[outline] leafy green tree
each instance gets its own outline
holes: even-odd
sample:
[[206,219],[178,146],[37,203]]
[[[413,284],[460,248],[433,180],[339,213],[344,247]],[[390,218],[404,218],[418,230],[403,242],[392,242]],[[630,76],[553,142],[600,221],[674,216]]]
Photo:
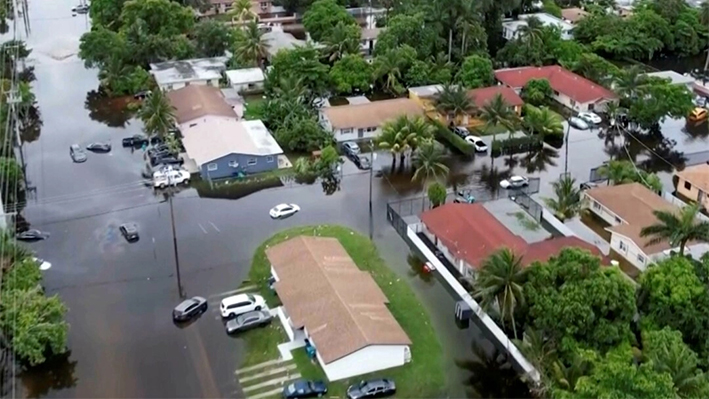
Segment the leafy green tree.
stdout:
[[700,4],[700,16],[699,14],[700,23],[704,25],[705,26],[709,26],[709,1],[705,0]]
[[329,81],[328,76],[329,68],[327,64],[320,63],[320,50],[309,44],[304,46],[299,46],[292,49],[279,51],[271,60],[272,68],[268,74],[266,84],[267,92],[270,87],[274,87],[289,79],[297,79],[305,90],[314,96],[324,95],[329,88]]
[[230,48],[232,41],[232,35],[226,25],[217,21],[210,20],[206,20],[198,23],[195,27],[193,35],[197,51],[200,57],[212,57],[223,56],[226,50]]
[[698,355],[683,342],[681,333],[666,326],[663,330],[644,331],[642,335],[643,351],[643,357],[647,360],[652,362],[656,372],[669,374],[672,378],[675,389],[679,398],[704,398],[709,397],[709,378],[699,367]]
[[335,174],[337,165],[342,163],[343,161],[340,157],[337,151],[332,145],[329,145],[322,149],[320,156],[313,164],[313,170],[315,171],[316,175],[324,179],[331,178]]
[[22,257],[13,257],[17,260],[13,261],[9,271],[5,272],[3,276],[2,286],[3,290],[31,290],[37,288],[41,288],[40,283],[42,279],[42,275],[37,263],[29,254],[26,254]]
[[385,91],[396,95],[404,92],[406,90],[401,83],[403,77],[416,59],[416,50],[406,44],[404,46],[396,48],[376,57],[373,62],[373,75],[375,80]]
[[[259,27],[257,22],[252,20],[246,23],[244,27],[235,31],[234,46],[234,55],[235,59],[239,65],[257,66],[261,67],[268,54],[268,50],[270,46],[266,39],[263,38],[263,33]],[[274,57],[274,63],[276,58],[280,53]]]
[[679,213],[670,211],[656,210],[653,211],[654,216],[658,219],[658,222],[649,226],[643,227],[640,233],[641,237],[646,237],[650,238],[647,245],[657,244],[667,240],[672,248],[679,247],[679,256],[683,255],[687,243],[691,241],[709,241],[709,222],[699,219],[699,204],[693,204],[683,207]]
[[583,53],[575,62],[568,64],[561,64],[569,69],[592,81],[605,87],[611,87],[615,77],[619,75],[620,69],[615,65],[604,58],[593,53]]
[[544,12],[557,17],[558,18],[562,18],[562,9],[552,0],[544,0],[543,3],[542,9]]
[[409,87],[423,86],[427,85],[432,84],[432,81],[430,75],[432,67],[429,63],[419,60],[415,60],[410,67],[406,73],[403,79],[406,85]]
[[639,95],[629,101],[628,114],[630,119],[644,129],[649,129],[663,121],[666,117],[677,118],[686,117],[694,107],[693,100],[693,95],[685,86],[679,85],[675,85],[665,80],[659,80],[651,79],[638,90]]
[[229,15],[241,22],[257,19],[257,15],[254,14],[252,10],[252,4],[251,0],[236,0],[233,5],[232,9],[229,11]]
[[[439,53],[435,56],[432,56],[428,62],[429,68],[428,76],[431,84],[446,84],[452,81],[453,73],[453,64],[448,61],[447,60],[444,53]],[[410,87],[411,83],[409,83]]]
[[477,55],[472,55],[465,58],[457,75],[456,80],[466,88],[471,89],[490,86],[494,81],[493,67],[490,59],[488,58]]
[[483,262],[482,266],[475,279],[473,296],[480,301],[480,306],[488,312],[499,315],[499,319],[503,326],[509,323],[512,327],[514,339],[518,337],[517,330],[514,316],[518,306],[524,306],[525,302],[524,289],[526,278],[526,271],[522,264],[522,259],[518,257],[509,248],[504,248],[493,254]]
[[354,91],[365,92],[370,90],[372,83],[372,74],[373,70],[371,64],[366,61],[360,54],[348,54],[336,62],[330,70],[329,75],[330,79],[334,86],[336,91],[341,94],[348,94]]
[[318,150],[332,141],[332,136],[326,132],[314,117],[298,116],[289,118],[275,131],[275,137],[278,143],[285,149],[289,151],[300,152],[309,152]]
[[[485,128],[491,129],[499,125],[507,129],[511,134],[515,129],[519,122],[518,116],[514,110],[505,100],[499,92],[498,94],[485,104],[480,111],[480,118],[485,124]],[[497,134],[493,133],[493,142]]]
[[[418,181],[422,183],[424,193],[430,181],[433,180],[443,179],[449,174],[449,168],[443,162],[444,152],[440,145],[433,140],[427,140],[418,146],[413,156],[413,165],[415,169],[414,173],[412,177],[412,181]],[[426,202],[422,201],[422,212]]]
[[84,62],[85,68],[101,68],[108,64],[111,60],[117,59],[124,63],[129,50],[124,36],[106,28],[101,25],[97,25],[92,28],[92,30],[82,35],[80,39],[79,56]]
[[3,330],[8,332],[10,344],[18,358],[30,365],[36,365],[44,362],[48,355],[64,353],[66,348],[68,325],[63,319],[67,309],[60,300],[58,296],[47,297],[42,293],[41,286],[29,290],[7,289],[0,294],[0,326]]
[[637,168],[631,161],[625,160],[613,160],[602,166],[598,171],[599,176],[607,179],[614,185],[636,182],[641,183],[654,192],[658,192],[662,191],[662,184],[657,175],[653,173],[651,174]]
[[475,110],[475,104],[469,97],[466,90],[462,87],[457,85],[444,85],[442,89],[435,100],[435,107],[437,111],[446,115],[447,122],[451,123],[459,117],[463,115],[470,114]]
[[434,29],[426,29],[430,26],[423,13],[416,13],[412,15],[402,14],[396,15],[390,18],[387,25],[387,29],[380,33],[377,39],[377,43],[375,49],[375,55],[382,55],[401,46],[407,45],[415,49],[417,54],[420,59],[427,59],[435,54],[436,43],[440,40]]
[[159,35],[163,37],[169,37],[182,34],[187,34],[192,31],[195,19],[193,12],[190,8],[181,6],[180,4],[169,0],[127,0],[124,5],[120,17],[123,29],[135,24],[139,20],[145,22],[146,35]]
[[543,105],[550,99],[553,94],[553,91],[547,79],[530,79],[522,89],[521,95],[525,102],[537,106]]
[[360,46],[361,30],[359,26],[350,23],[338,22],[328,33],[323,39],[323,44],[325,45],[324,52],[330,62],[334,62],[349,54],[359,54],[360,50]]
[[543,198],[544,202],[554,213],[557,218],[562,221],[575,217],[580,211],[582,207],[581,193],[574,178],[569,175],[561,176],[557,181],[552,183],[555,195],[555,198]]
[[334,0],[317,0],[309,7],[303,16],[303,24],[306,30],[314,41],[320,42],[327,38],[335,27],[341,23],[347,25],[358,25],[353,16],[348,13],[346,9]]
[[584,250],[567,248],[545,263],[536,263],[529,267],[527,282],[524,287],[525,299],[527,306],[527,324],[559,344],[558,348],[562,359],[570,360],[577,346],[592,348],[604,351],[630,339],[632,335],[630,328],[630,323],[636,312],[635,288],[617,268],[602,268],[600,258]]
[[439,206],[445,203],[447,195],[447,192],[445,186],[438,182],[434,182],[428,187],[427,191],[428,197],[431,203],[434,208]]
[[525,106],[526,113],[523,124],[531,133],[555,139],[559,139],[563,137],[563,126],[562,121],[558,114],[552,111],[547,107],[536,108],[530,105]]
[[126,0],[95,0],[91,2],[90,16],[92,23],[92,28],[104,27],[115,31],[119,29],[121,22],[120,18],[123,7]]
[[19,163],[14,158],[8,157],[0,157],[0,176],[3,176],[0,180],[0,189],[3,194],[3,198],[6,208],[8,205],[17,204],[20,200],[21,194],[24,190],[24,173]]
[[170,101],[164,92],[159,89],[155,89],[144,100],[138,113],[138,116],[143,123],[145,132],[150,136],[164,137],[168,135],[169,131],[176,126],[175,108],[171,105]]

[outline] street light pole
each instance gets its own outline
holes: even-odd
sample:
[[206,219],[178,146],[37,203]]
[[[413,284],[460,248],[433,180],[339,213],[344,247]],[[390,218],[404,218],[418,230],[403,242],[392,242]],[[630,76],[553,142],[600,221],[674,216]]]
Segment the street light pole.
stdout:
[[370,147],[370,151],[371,157],[369,179],[369,236],[370,240],[373,240],[373,216],[372,193],[373,172],[374,166],[374,145],[372,140],[369,141]]

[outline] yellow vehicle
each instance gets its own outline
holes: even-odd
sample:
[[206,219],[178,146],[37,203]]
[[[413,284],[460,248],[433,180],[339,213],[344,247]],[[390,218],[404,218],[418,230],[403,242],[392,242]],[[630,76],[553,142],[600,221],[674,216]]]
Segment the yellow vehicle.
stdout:
[[705,120],[706,120],[709,115],[709,113],[706,108],[701,108],[697,107],[692,111],[688,117],[689,122],[701,122]]

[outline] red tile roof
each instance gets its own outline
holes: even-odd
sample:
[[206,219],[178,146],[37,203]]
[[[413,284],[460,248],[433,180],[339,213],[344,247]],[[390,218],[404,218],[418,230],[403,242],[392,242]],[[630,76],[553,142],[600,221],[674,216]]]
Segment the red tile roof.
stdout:
[[499,85],[489,87],[474,89],[467,92],[468,97],[474,100],[476,107],[481,108],[489,102],[499,93],[511,107],[522,106],[524,103],[521,97],[512,89],[506,86]]
[[425,212],[421,216],[421,220],[428,230],[438,238],[453,255],[463,259],[475,269],[479,269],[485,259],[501,248],[506,247],[522,257],[522,263],[526,266],[536,261],[545,261],[567,247],[578,247],[588,250],[595,255],[602,256],[598,248],[576,237],[558,237],[535,243],[529,244],[520,237],[514,234],[508,229],[481,204],[466,204],[450,203]]
[[495,76],[497,80],[510,87],[515,88],[522,88],[529,80],[536,79],[547,79],[554,90],[569,97],[579,103],[586,103],[606,99],[614,99],[618,97],[611,91],[585,78],[556,65],[551,66],[539,67],[526,67],[503,69],[495,71]]

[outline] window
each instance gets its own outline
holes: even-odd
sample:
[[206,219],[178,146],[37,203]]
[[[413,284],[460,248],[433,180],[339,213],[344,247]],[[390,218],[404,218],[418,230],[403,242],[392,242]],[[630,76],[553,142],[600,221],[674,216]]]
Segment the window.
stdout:
[[197,126],[197,123],[193,123],[189,125],[189,127],[193,127]]
[[240,166],[239,165],[238,161],[229,161],[228,166],[232,168],[236,168]]
[[686,181],[684,183],[684,188],[688,190],[691,190],[691,186],[692,187],[690,182]]
[[375,127],[369,127],[365,130],[368,132],[372,132],[376,131],[377,128]]
[[364,136],[365,129],[361,128],[359,129],[358,130],[358,138],[363,138]]
[[267,11],[269,6],[268,2],[261,2],[260,5],[261,10],[263,11]]
[[189,86],[190,84],[190,82],[186,82],[185,85],[185,86]]
[[627,245],[622,241],[619,241],[619,247],[621,251],[627,251],[628,249]]
[[641,255],[637,255],[637,259],[639,263],[645,263],[645,258]]
[[570,99],[570,104],[571,106],[575,106],[576,105],[576,101],[572,99]]
[[555,96],[558,96],[560,93],[558,91],[554,90],[553,92]]
[[615,222],[619,224],[623,222],[622,221],[619,217],[616,216],[615,218]]
[[352,132],[352,128],[344,128],[346,129],[341,129],[341,133],[344,134],[351,134]]
[[250,89],[252,89],[256,87],[255,83],[248,83],[247,86]]
[[602,208],[600,204],[596,201],[594,201],[593,204],[593,208],[600,211]]
[[274,158],[273,156],[269,156],[266,158],[266,162],[269,163],[270,163],[274,162]]
[[213,82],[211,80],[207,80],[206,83],[207,86],[213,86]]
[[247,165],[252,166],[257,164],[257,159],[255,158],[249,158],[247,162]]
[[210,171],[216,171],[218,168],[218,164],[216,163],[211,163],[207,165],[207,170]]

